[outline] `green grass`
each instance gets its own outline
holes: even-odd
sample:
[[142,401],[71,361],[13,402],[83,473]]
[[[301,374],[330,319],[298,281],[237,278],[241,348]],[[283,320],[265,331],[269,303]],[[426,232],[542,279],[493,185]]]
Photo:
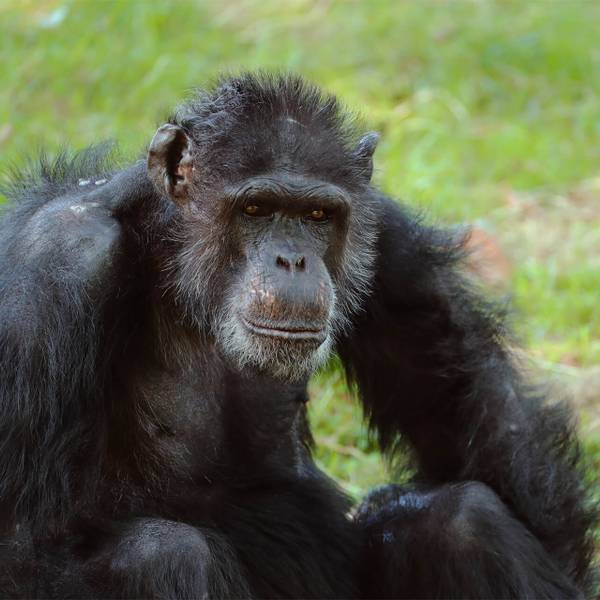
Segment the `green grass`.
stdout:
[[[139,153],[163,117],[188,90],[224,70],[261,67],[296,70],[341,96],[351,109],[362,114],[367,126],[383,133],[376,160],[376,181],[388,192],[427,209],[432,220],[473,222],[492,234],[514,267],[501,292],[511,290],[517,313],[514,321],[527,349],[546,365],[565,364],[584,376],[600,359],[600,5],[592,2],[439,2],[387,0],[356,2],[254,0],[242,2],[65,2],[5,0],[0,7],[0,166],[18,163],[42,145],[52,151],[65,143],[80,147],[104,138],[117,138],[125,155]],[[322,464],[355,494],[386,476],[373,446],[367,439],[356,408],[335,372],[316,381],[312,413]],[[600,462],[597,402],[584,415],[590,456]]]

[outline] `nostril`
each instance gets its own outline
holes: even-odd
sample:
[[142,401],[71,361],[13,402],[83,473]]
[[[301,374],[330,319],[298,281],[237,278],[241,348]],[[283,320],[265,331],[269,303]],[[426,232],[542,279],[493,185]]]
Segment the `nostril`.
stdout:
[[297,259],[295,265],[298,270],[305,270],[305,258],[303,257],[299,257],[301,258]]
[[276,265],[287,270],[290,270],[291,266],[290,261],[282,256],[278,256],[276,260]]

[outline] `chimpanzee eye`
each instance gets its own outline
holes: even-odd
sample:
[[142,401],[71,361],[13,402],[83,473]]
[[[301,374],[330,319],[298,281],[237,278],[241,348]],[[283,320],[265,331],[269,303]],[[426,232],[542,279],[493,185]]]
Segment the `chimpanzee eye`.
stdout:
[[315,209],[310,212],[306,217],[310,220],[319,222],[320,221],[326,221],[328,218],[328,214],[322,209]]
[[258,204],[250,203],[244,206],[243,210],[246,215],[254,217],[265,216],[270,216],[274,213],[271,207],[265,204]]

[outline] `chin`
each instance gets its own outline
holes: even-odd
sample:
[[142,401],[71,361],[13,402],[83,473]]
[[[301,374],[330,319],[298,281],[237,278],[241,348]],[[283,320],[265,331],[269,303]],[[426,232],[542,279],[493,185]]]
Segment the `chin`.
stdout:
[[293,382],[306,379],[325,363],[331,354],[333,341],[327,327],[317,336],[287,335],[278,331],[270,331],[266,328],[256,328],[237,316],[232,315],[222,321],[219,327],[217,337],[219,346],[224,354],[237,365],[239,369],[253,369],[279,380]]

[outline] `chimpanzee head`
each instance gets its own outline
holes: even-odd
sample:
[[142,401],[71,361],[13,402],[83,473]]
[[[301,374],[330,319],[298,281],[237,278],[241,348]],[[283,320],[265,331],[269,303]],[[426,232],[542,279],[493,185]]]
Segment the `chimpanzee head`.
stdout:
[[158,128],[148,152],[148,173],[161,193],[166,194],[179,208],[171,233],[178,249],[168,266],[168,283],[185,314],[216,340],[224,355],[241,367],[252,367],[290,381],[307,376],[328,356],[336,335],[348,324],[349,316],[357,310],[369,285],[373,269],[376,215],[369,189],[377,134],[369,133],[358,140],[351,122],[334,99],[296,77],[244,75],[222,81],[212,91],[199,93],[196,98],[180,107],[169,123]]

